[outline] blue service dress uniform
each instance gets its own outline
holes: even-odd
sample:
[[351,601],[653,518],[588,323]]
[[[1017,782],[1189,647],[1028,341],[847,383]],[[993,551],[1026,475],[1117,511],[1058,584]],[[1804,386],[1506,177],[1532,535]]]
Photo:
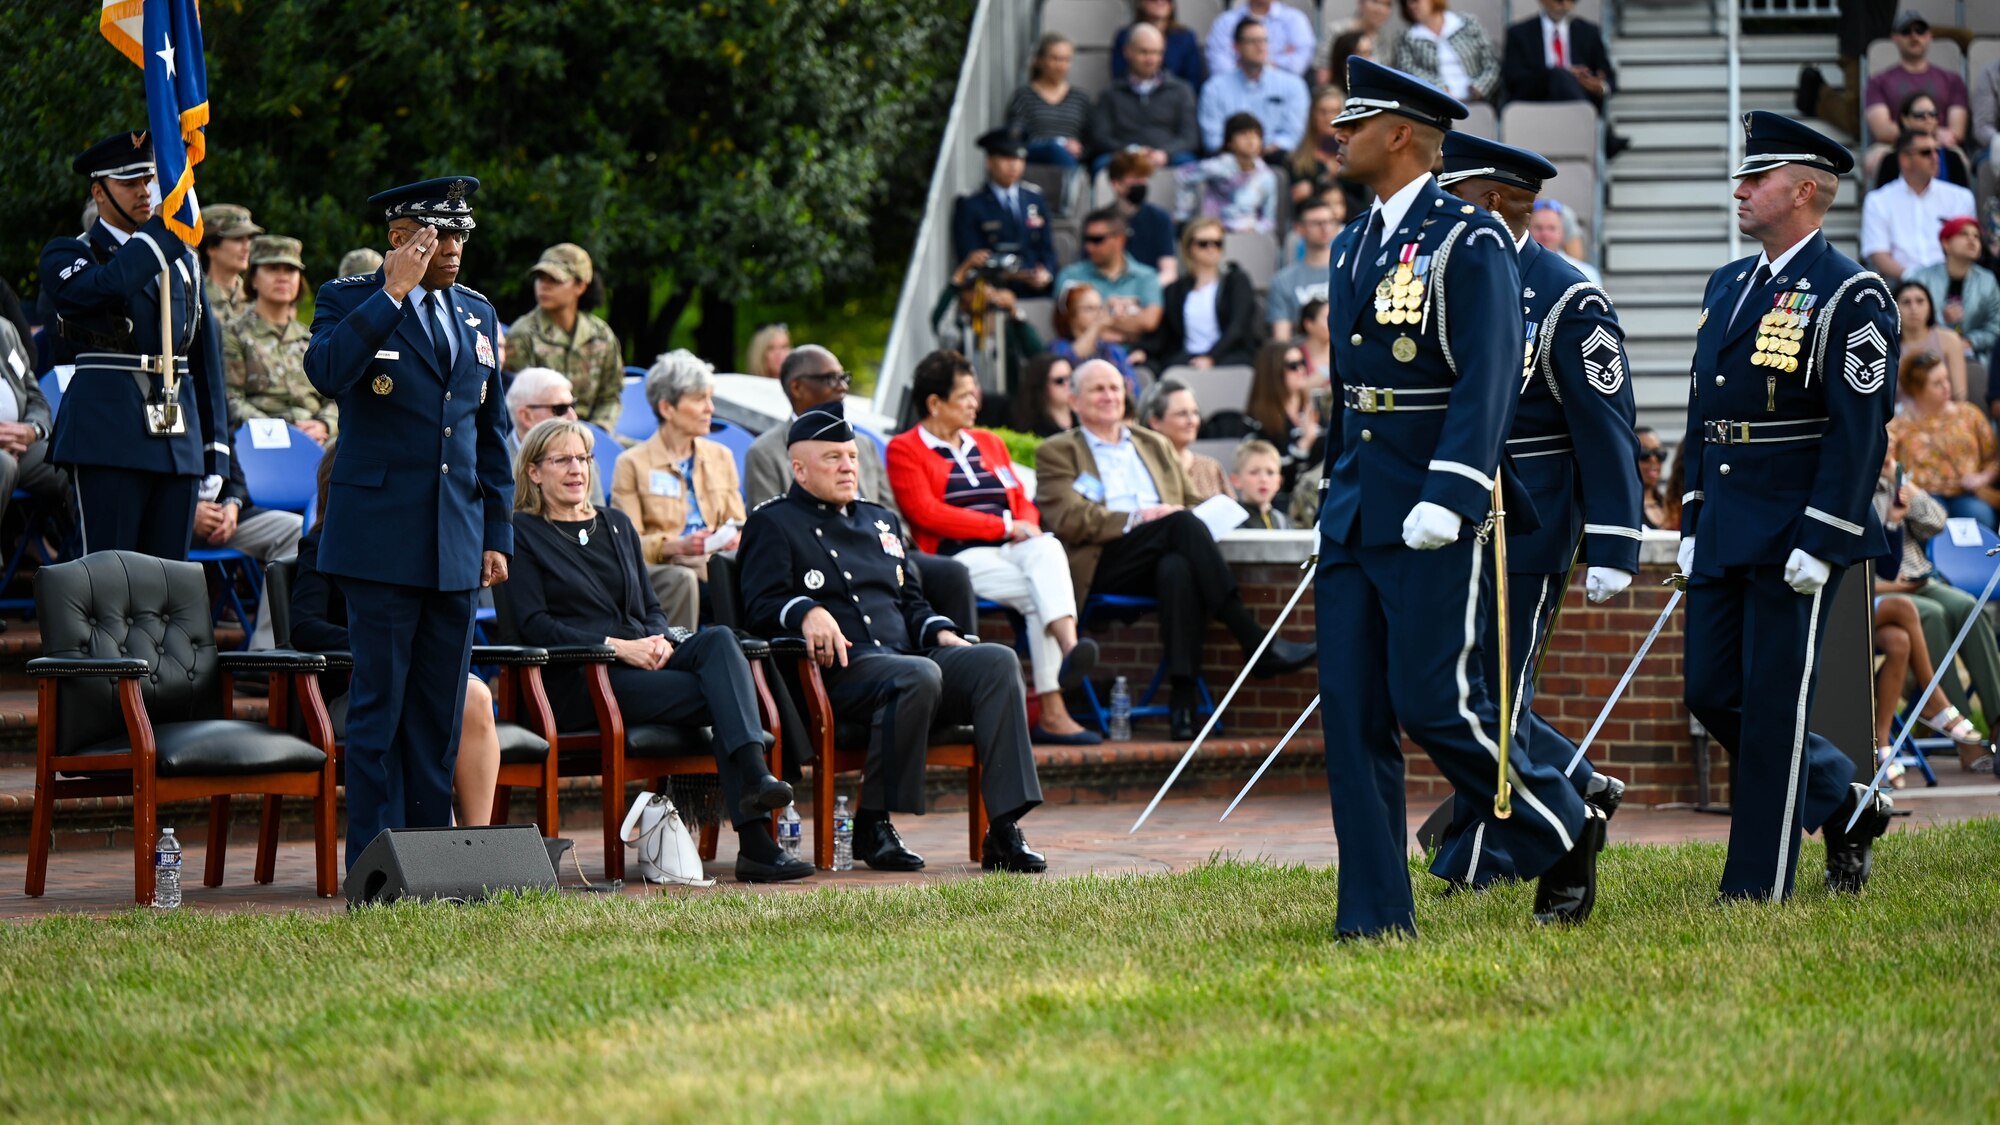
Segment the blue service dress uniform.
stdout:
[[494,341],[498,317],[487,298],[460,284],[441,292],[450,315],[448,370],[441,369],[417,288],[399,305],[387,294],[381,271],[330,282],[320,288],[304,369],[315,388],[339,403],[342,419],[325,514],[319,568],[338,583],[347,601],[354,662],[346,756],[349,867],[381,829],[448,825],[451,789],[484,550],[513,554],[512,477],[502,438],[505,413]]
[[[202,276],[195,254],[156,216],[122,242],[102,219],[83,236],[54,239],[42,251],[39,276],[60,320],[52,332],[55,363],[75,366],[51,435],[51,461],[71,467],[78,500],[83,551],[126,549],[171,559],[186,559],[202,478],[227,476],[230,454],[219,330],[202,294]],[[147,425],[147,404],[162,402],[162,377],[156,366],[142,371],[142,356],[157,356],[161,339],[161,272],[170,265],[171,323],[184,432],[153,435]]]
[[[1754,286],[1759,255],[1732,262],[1711,275],[1705,290],[1691,373],[1682,532],[1696,541],[1686,605],[1686,702],[1697,719],[1735,757],[1731,835],[1720,891],[1730,897],[1782,898],[1793,890],[1801,832],[1823,826],[1850,793],[1853,761],[1807,726],[1827,611],[1844,568],[1884,553],[1887,540],[1870,502],[1885,452],[1901,331],[1894,301],[1882,279],[1837,250],[1816,231],[1773,278]],[[1799,594],[1783,581],[1783,568],[1795,548],[1831,565],[1832,579],[1813,596]]]
[[929,605],[898,536],[896,516],[887,509],[859,498],[842,507],[819,499],[795,482],[790,491],[759,504],[746,521],[740,555],[744,602],[752,630],[766,637],[798,636],[804,617],[815,607],[827,609],[848,641],[847,664],[822,668],[822,677],[835,712],[872,725],[857,809],[892,813],[925,811],[924,778],[930,731],[936,723],[974,726],[984,801],[996,819],[1037,806],[1043,798],[1032,758],[1018,656],[1007,646],[934,647],[938,633],[958,627]]
[[[1051,214],[1044,194],[1034,185],[1022,179],[1015,186],[1019,202],[1019,215],[1006,207],[990,182],[954,201],[951,227],[955,261],[962,261],[976,250],[984,249],[998,253],[1010,251],[1021,256],[1019,272],[1027,273],[1040,266],[1052,277],[1058,268],[1052,237]],[[1030,294],[1039,292],[1017,282],[1009,284],[1016,292]]]
[[[1488,550],[1473,533],[1492,511],[1491,492],[1520,387],[1521,291],[1514,241],[1493,217],[1445,193],[1429,177],[1396,227],[1374,237],[1369,214],[1350,223],[1333,244],[1329,318],[1337,394],[1329,421],[1316,600],[1326,764],[1340,857],[1337,931],[1355,935],[1414,930],[1414,902],[1408,876],[1404,773],[1398,726],[1428,752],[1462,797],[1490,808],[1496,789],[1498,718],[1481,657],[1483,589]],[[1581,799],[1559,771],[1519,755],[1510,762],[1515,814],[1488,833],[1530,878],[1547,870],[1573,849],[1586,816]],[[1411,550],[1402,541],[1402,522],[1420,500],[1442,505],[1466,521],[1459,540],[1436,550]],[[1421,284],[1413,301],[1396,292],[1401,277]]]
[[[1563,598],[1573,558],[1586,566],[1638,572],[1642,497],[1636,473],[1635,405],[1621,328],[1609,297],[1571,264],[1528,239],[1519,252],[1525,332],[1520,392],[1506,453],[1540,523],[1535,530],[1508,534],[1509,616],[1514,750],[1563,773],[1581,796],[1587,792],[1593,769],[1574,743],[1532,710],[1535,656],[1541,650]],[[1479,886],[1517,875],[1512,857],[1491,831],[1491,805],[1479,806],[1458,797],[1454,819],[1430,871],[1445,879]],[[1497,675],[1497,630],[1489,627],[1481,648],[1489,681]]]

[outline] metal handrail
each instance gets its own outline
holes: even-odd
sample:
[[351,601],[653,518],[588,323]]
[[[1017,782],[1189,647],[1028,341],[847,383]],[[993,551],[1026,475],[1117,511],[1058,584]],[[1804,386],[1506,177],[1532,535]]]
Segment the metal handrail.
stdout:
[[[1740,0],[1723,0],[1721,9],[1727,43],[1727,74],[1728,112],[1725,124],[1728,156],[1726,169],[1732,173],[1741,163],[1743,149],[1741,91],[1741,23]],[[1733,195],[1725,195],[1723,202],[1729,249],[1729,261],[1741,256],[1741,234],[1735,218],[1735,203]],[[1789,0],[1767,0],[1767,2],[1789,2]],[[1760,0],[1747,0],[1754,4]]]

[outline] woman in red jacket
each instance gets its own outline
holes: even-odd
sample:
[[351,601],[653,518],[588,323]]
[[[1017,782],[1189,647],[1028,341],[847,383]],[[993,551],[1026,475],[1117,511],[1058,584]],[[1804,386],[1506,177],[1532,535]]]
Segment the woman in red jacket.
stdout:
[[1040,701],[1039,723],[1030,732],[1037,743],[1096,744],[1100,737],[1080,726],[1067,711],[1062,692],[1080,683],[1096,665],[1096,642],[1077,638],[1077,608],[1067,555],[1058,539],[1041,531],[1038,511],[1015,473],[1004,444],[991,433],[972,428],[981,397],[971,364],[958,352],[941,350],[924,358],[916,368],[911,393],[921,421],[889,442],[885,456],[891,486],[922,551],[955,557],[967,567],[976,594],[1018,611],[1025,619],[1035,689]]

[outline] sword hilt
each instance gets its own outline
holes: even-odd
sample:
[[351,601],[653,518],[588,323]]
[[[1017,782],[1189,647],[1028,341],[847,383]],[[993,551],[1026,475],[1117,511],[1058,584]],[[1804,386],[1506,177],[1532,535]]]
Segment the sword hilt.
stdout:
[[1493,814],[1496,819],[1506,820],[1512,816],[1511,796],[1511,783],[1502,781],[1497,791],[1493,808]]

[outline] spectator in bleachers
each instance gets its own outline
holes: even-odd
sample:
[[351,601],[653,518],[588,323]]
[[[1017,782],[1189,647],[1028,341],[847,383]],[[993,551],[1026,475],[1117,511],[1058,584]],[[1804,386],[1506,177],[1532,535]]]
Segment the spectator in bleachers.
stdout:
[[1332,373],[1331,362],[1331,339],[1328,321],[1329,304],[1324,298],[1314,298],[1307,301],[1300,314],[1298,325],[1298,340],[1307,360],[1309,383],[1315,395],[1329,385]]
[[1895,17],[1895,0],[1844,0],[1839,4],[1836,26],[1839,64],[1844,80],[1840,87],[1830,86],[1817,66],[1807,64],[1801,68],[1794,101],[1800,117],[1818,117],[1851,134],[1861,134],[1860,101],[1862,92],[1861,63],[1869,44],[1887,36]]
[[1500,85],[1500,58],[1481,24],[1449,10],[1447,0],[1397,0],[1403,20],[1408,24],[1393,51],[1393,68],[1426,80],[1462,102],[1492,101]]
[[920,422],[888,442],[887,464],[917,543],[923,550],[954,557],[966,566],[977,594],[1022,614],[1039,711],[1032,742],[1091,746],[1102,740],[1078,724],[1067,711],[1063,691],[1076,687],[1096,667],[1097,644],[1077,634],[1077,605],[1067,557],[1060,541],[1040,528],[1040,515],[1015,472],[1006,447],[993,433],[972,427],[981,401],[975,370],[961,353],[940,350],[920,360],[912,379],[911,398],[919,407]]
[[1015,399],[1014,429],[1044,438],[1050,437],[1074,427],[1075,421],[1072,409],[1072,391],[1073,365],[1059,355],[1045,353],[1030,360],[1023,368],[1020,390]]
[[1261,157],[1264,147],[1262,126],[1252,114],[1238,112],[1227,119],[1223,152],[1177,170],[1176,218],[1184,224],[1194,217],[1218,218],[1228,230],[1274,234],[1280,190],[1277,175]]
[[1163,286],[1177,277],[1175,222],[1167,210],[1148,199],[1152,165],[1143,153],[1128,151],[1113,155],[1106,172],[1115,198],[1110,206],[1125,217],[1128,230],[1128,251],[1135,260],[1155,269]]
[[[1165,44],[1164,68],[1198,92],[1208,78],[1208,69],[1199,34],[1178,21],[1174,0],[1134,0],[1134,22],[1150,24],[1160,32]],[[1113,81],[1125,81],[1128,65],[1125,48],[1132,26],[1118,30],[1112,45],[1111,62]]]
[[1305,131],[1288,157],[1286,164],[1291,180],[1291,197],[1295,208],[1340,186],[1338,157],[1339,147],[1332,135],[1331,122],[1343,109],[1345,98],[1340,88],[1324,85],[1314,94],[1307,114]]
[[1138,399],[1137,416],[1142,426],[1168,438],[1190,483],[1190,502],[1197,503],[1228,491],[1224,470],[1216,459],[1191,449],[1203,423],[1201,408],[1193,391],[1178,379],[1167,377],[1156,382]]
[[1890,36],[1898,51],[1898,64],[1868,77],[1863,98],[1863,116],[1871,144],[1864,156],[1864,177],[1872,183],[1876,165],[1885,159],[1893,143],[1899,156],[1903,149],[1898,137],[1903,128],[1896,115],[1912,93],[1928,93],[1942,114],[1934,136],[1942,147],[1957,147],[1970,131],[1970,114],[1967,91],[1963,78],[1948,68],[1932,66],[1927,57],[1933,40],[1929,21],[1920,13],[1906,8],[1895,17]]
[[1296,342],[1267,342],[1257,353],[1246,412],[1259,424],[1264,437],[1279,449],[1283,463],[1282,491],[1290,493],[1302,469],[1323,459],[1326,438],[1318,404],[1312,392],[1312,375],[1303,350]]
[[1994,236],[1989,252],[2000,255],[2000,60],[1996,60],[1975,76],[1971,95],[1973,146],[1970,150],[1976,165],[1976,196],[1982,208],[1978,215]]
[[1529,222],[1530,236],[1545,249],[1557,253],[1594,283],[1601,284],[1601,276],[1596,268],[1570,252],[1571,241],[1570,226],[1572,219],[1567,208],[1560,201],[1547,198],[1536,200]]
[[351,250],[343,255],[337,270],[337,277],[349,277],[373,272],[381,268],[384,258],[380,251],[367,247]]
[[778,378],[781,367],[792,350],[788,326],[780,321],[759,325],[754,331],[745,352],[744,372],[761,377]]
[[547,248],[530,271],[537,306],[507,328],[505,370],[515,372],[531,367],[550,367],[566,376],[574,393],[578,418],[615,433],[622,402],[623,384],[622,347],[607,321],[588,313],[603,300],[603,282],[586,250],[574,243],[562,243]]
[[1023,179],[1028,153],[1027,135],[1012,126],[991,130],[977,139],[985,154],[987,184],[954,201],[951,225],[954,257],[963,261],[983,251],[989,256],[1014,257],[1014,268],[1002,270],[996,279],[1015,294],[1035,296],[1046,294],[1056,269],[1049,205],[1039,187]]
[[740,526],[747,514],[732,452],[708,437],[714,410],[714,368],[686,349],[660,355],[646,376],[645,391],[648,404],[659,423],[655,436],[624,451],[616,460],[610,492],[611,506],[626,514],[638,528],[640,551],[651,586],[670,624],[691,630],[700,624],[700,583],[706,581],[710,537],[732,523]]
[[1375,45],[1384,33],[1393,11],[1392,0],[1356,0],[1351,18],[1339,28],[1328,27],[1315,54],[1313,65],[1314,82],[1321,86],[1330,86],[1344,91],[1346,80],[1346,59],[1355,53],[1373,59]]
[[1904,356],[1926,352],[1935,353],[1943,359],[1950,377],[1955,401],[1965,401],[1968,396],[1964,342],[1955,332],[1939,323],[1936,308],[1927,285],[1914,278],[1899,282],[1894,289],[1901,328],[1900,354]]
[[[1169,729],[1174,739],[1192,739],[1203,639],[1211,620],[1223,623],[1248,659],[1267,633],[1242,600],[1236,581],[1206,525],[1190,511],[1192,487],[1165,437],[1126,424],[1126,385],[1112,366],[1094,361],[1078,368],[1080,428],[1047,440],[1037,452],[1037,502],[1048,527],[1067,545],[1075,584],[1089,593],[1152,597],[1160,602],[1159,621],[1170,686]],[[1261,678],[1281,675],[1312,665],[1317,654],[1311,645],[1274,637],[1251,672]]]
[[232,426],[250,418],[282,418],[324,446],[336,435],[338,423],[338,404],[318,392],[305,375],[303,358],[312,333],[297,319],[297,303],[304,286],[300,240],[260,235],[254,239],[243,284],[251,303],[243,314],[223,328],[222,339],[226,396]]
[[[1615,76],[1599,25],[1574,15],[1576,0],[1540,0],[1541,14],[1511,26],[1506,33],[1502,65],[1502,85],[1507,99],[1534,102],[1588,101],[1602,114],[1607,96],[1615,90]],[[1606,156],[1616,156],[1630,145],[1627,139],[1614,133],[1607,136]]]
[[1214,75],[1200,92],[1198,112],[1205,151],[1218,152],[1232,146],[1232,127],[1238,117],[1247,115],[1260,124],[1265,154],[1281,158],[1303,138],[1311,98],[1305,83],[1296,75],[1270,64],[1270,34],[1263,20],[1246,17],[1235,24],[1235,68]]
[[1242,443],[1235,449],[1229,483],[1238,500],[1250,514],[1240,527],[1247,529],[1280,530],[1290,529],[1291,524],[1285,513],[1272,506],[1282,483],[1282,458],[1275,446],[1261,439],[1252,439]]
[[1181,266],[1178,278],[1164,290],[1161,327],[1148,338],[1145,350],[1159,370],[1183,364],[1199,368],[1249,363],[1256,340],[1254,285],[1236,263],[1223,261],[1224,231],[1220,220],[1200,217],[1184,225],[1181,236]]
[[1952,385],[1942,356],[1933,351],[1905,353],[1900,363],[1898,386],[1904,396],[1904,409],[1887,423],[1891,449],[1912,482],[1937,499],[1951,516],[1971,518],[1990,529],[1996,526],[1996,512],[1989,500],[2000,463],[1993,427],[1975,406],[1952,398]]
[[[1902,129],[1936,136],[1940,114],[1935,102],[1928,93],[1919,91],[1908,95],[1899,111],[1898,120]],[[1940,145],[1938,152],[1939,165],[1938,180],[1970,188],[1972,182],[1965,156],[1955,148]],[[1875,187],[1885,186],[1899,175],[1899,166],[1886,160],[1878,162],[1872,181]]]
[[1109,322],[1105,298],[1089,284],[1075,283],[1062,291],[1054,313],[1053,326],[1056,338],[1050,342],[1049,352],[1067,361],[1074,367],[1095,358],[1111,364],[1129,383],[1137,387],[1130,355],[1122,345],[1105,337]]
[[1947,219],[1975,213],[1975,203],[1968,189],[1937,180],[1939,141],[1932,135],[1905,129],[1897,138],[1896,157],[1901,173],[1896,180],[1865,195],[1860,245],[1866,264],[1893,283],[1910,271],[1944,260],[1938,234]]
[[1939,233],[1945,261],[1913,271],[1908,280],[1922,283],[1929,294],[1932,308],[1939,311],[1943,326],[1962,335],[1971,358],[1992,367],[1996,341],[2000,343],[2000,278],[1977,262],[1982,248],[1979,222],[1968,215],[1947,220]]
[[[1916,698],[1907,684],[1928,685],[1937,673],[1921,626],[1921,616],[1914,600],[1907,595],[1878,592],[1874,597],[1872,626],[1875,651],[1884,658],[1876,670],[1875,733],[1878,764],[1888,759],[1895,715]],[[1942,694],[1932,693],[1926,700],[1919,720],[1926,727],[1951,739],[1960,751],[1962,765],[1985,756],[1979,732]],[[1893,765],[1887,775],[1892,787],[1903,788],[1903,766]],[[1892,507],[1891,512],[1900,519],[1901,512]]]
[[[27,492],[57,514],[68,510],[69,482],[66,471],[48,462],[53,413],[35,375],[36,364],[31,345],[21,337],[12,318],[0,317],[0,514],[4,514],[17,489]],[[63,538],[61,526],[47,532],[48,540],[60,543]],[[66,523],[66,517],[58,516],[57,523]]]
[[1382,49],[1380,36],[1376,33],[1355,30],[1342,33],[1330,43],[1330,58],[1339,62],[1330,77],[1329,85],[1346,93],[1347,73],[1346,62],[1357,57],[1379,62]]
[[1652,427],[1638,426],[1634,431],[1638,447],[1636,458],[1636,469],[1642,490],[1642,518],[1648,528],[1678,528],[1678,522],[1669,522],[1663,489],[1663,467],[1669,453],[1659,435]]
[[233,204],[213,204],[202,208],[203,238],[198,249],[204,276],[205,297],[220,327],[224,329],[247,309],[253,299],[244,287],[244,275],[247,271],[252,238],[264,232],[264,228],[255,224],[248,208]]
[[1114,83],[1092,102],[1090,146],[1098,155],[1099,168],[1114,153],[1128,149],[1143,152],[1154,169],[1196,159],[1201,143],[1196,95],[1193,88],[1179,78],[1162,70],[1165,39],[1151,23],[1132,26],[1123,51],[1128,67],[1126,79]]
[[1088,132],[1091,100],[1088,94],[1070,85],[1069,76],[1075,48],[1072,40],[1058,32],[1047,32],[1040,37],[1030,63],[1029,81],[1015,91],[1007,110],[1007,123],[1028,138],[1027,159],[1032,163],[1070,168],[1076,167],[1085,154],[1084,138]]
[[1290,339],[1306,303],[1315,299],[1326,300],[1331,262],[1330,246],[1339,229],[1334,220],[1332,209],[1323,199],[1310,199],[1299,204],[1295,210],[1294,227],[1304,248],[1303,259],[1281,269],[1273,276],[1266,297],[1266,320],[1271,338],[1281,341]]
[[1314,55],[1315,35],[1312,19],[1303,12],[1277,0],[1238,0],[1212,21],[1207,34],[1205,51],[1211,81],[1234,70],[1238,66],[1237,29],[1244,21],[1254,18],[1267,26],[1269,37],[1268,64],[1301,79],[1308,72]]
[[505,445],[510,465],[518,454],[521,442],[534,426],[552,417],[576,417],[577,404],[568,378],[558,371],[544,367],[530,367],[518,371],[508,385],[505,395],[507,409],[512,425],[506,437]]
[[[1105,340],[1123,345],[1129,351],[1148,334],[1157,329],[1162,315],[1162,287],[1157,270],[1133,260],[1126,250],[1127,229],[1123,215],[1114,208],[1102,208],[1087,215],[1082,224],[1083,259],[1062,268],[1053,287],[1059,298],[1075,283],[1088,283],[1104,298],[1110,321],[1102,334]],[[1134,355],[1134,362],[1144,362],[1143,356]]]

